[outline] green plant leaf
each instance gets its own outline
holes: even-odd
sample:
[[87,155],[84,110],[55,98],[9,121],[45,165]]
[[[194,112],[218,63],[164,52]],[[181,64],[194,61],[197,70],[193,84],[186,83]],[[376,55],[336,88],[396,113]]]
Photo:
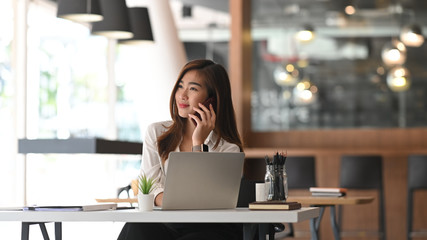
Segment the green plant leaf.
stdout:
[[157,179],[154,179],[147,177],[145,173],[142,173],[139,177],[138,184],[138,188],[140,192],[144,194],[148,194],[152,192],[157,186],[156,185]]

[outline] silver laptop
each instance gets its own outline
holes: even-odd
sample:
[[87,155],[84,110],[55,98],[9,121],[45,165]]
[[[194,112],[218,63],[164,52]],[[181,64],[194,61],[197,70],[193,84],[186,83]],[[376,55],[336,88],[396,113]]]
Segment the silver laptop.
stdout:
[[165,183],[163,201],[161,209],[165,210],[192,209],[228,209],[235,208],[237,204],[241,179],[243,171],[244,153],[204,152],[171,152],[169,155],[169,160],[167,173]]

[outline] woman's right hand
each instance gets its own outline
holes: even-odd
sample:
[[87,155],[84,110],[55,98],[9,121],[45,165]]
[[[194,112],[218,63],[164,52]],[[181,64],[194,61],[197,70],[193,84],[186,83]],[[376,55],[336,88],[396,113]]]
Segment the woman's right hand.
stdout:
[[194,114],[189,114],[192,119],[196,122],[196,127],[193,133],[192,138],[193,146],[195,145],[199,145],[204,143],[204,141],[210,133],[215,127],[216,115],[212,105],[211,103],[208,108],[199,102],[199,108],[194,108],[194,110],[198,112],[201,116],[199,120]]

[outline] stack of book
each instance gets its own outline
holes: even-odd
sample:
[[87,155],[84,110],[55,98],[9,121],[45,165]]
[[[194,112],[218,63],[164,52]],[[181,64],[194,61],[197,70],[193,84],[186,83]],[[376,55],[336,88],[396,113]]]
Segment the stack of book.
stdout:
[[346,195],[347,191],[347,189],[345,188],[328,188],[314,187],[310,187],[309,189],[312,195],[312,196],[321,197],[342,197]]

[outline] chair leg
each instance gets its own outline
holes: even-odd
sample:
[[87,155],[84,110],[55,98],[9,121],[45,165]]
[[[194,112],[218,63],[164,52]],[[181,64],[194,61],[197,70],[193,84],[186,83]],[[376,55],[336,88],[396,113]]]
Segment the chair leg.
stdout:
[[336,220],[336,216],[335,205],[331,205],[333,206],[330,206],[330,219],[333,230],[333,232],[335,240],[339,240],[340,238],[340,234],[339,227]]
[[380,190],[379,205],[379,216],[380,226],[379,224],[380,231],[379,231],[381,235],[380,234],[380,239],[385,240],[386,238],[385,220],[384,200],[384,195],[382,190]]
[[408,190],[407,203],[407,239],[410,240],[412,239],[411,235],[412,229],[413,208],[413,192],[412,190]]

